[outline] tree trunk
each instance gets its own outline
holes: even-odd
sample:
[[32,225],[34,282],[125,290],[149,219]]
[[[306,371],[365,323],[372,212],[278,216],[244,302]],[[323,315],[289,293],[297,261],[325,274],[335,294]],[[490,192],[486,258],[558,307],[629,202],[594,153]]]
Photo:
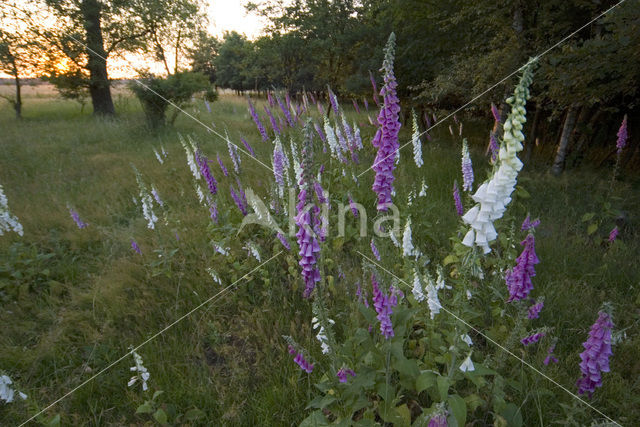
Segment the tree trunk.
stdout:
[[16,92],[16,96],[14,104],[14,107],[17,119],[21,119],[22,117],[21,113],[22,111],[21,87],[21,85],[20,78],[16,70],[14,77]]
[[86,34],[86,44],[88,59],[87,68],[90,74],[89,90],[95,115],[110,116],[115,115],[115,110],[111,95],[107,71],[106,62],[107,55],[104,48],[100,19],[101,19],[101,6],[97,0],[83,0],[81,6],[84,22],[84,27]]
[[573,130],[575,126],[578,107],[575,104],[570,106],[565,119],[562,132],[558,146],[558,147],[551,171],[556,176],[561,174],[564,168],[564,164],[567,150]]

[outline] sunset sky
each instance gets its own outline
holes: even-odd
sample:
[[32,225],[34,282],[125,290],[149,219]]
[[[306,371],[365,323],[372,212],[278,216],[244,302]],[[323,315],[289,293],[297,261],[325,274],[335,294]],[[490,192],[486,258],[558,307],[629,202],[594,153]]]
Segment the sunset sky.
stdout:
[[[254,39],[261,35],[266,24],[265,20],[253,14],[246,14],[244,6],[246,0],[210,0],[206,2],[206,11],[209,21],[208,29],[209,33],[217,37],[221,37],[225,31],[236,31],[247,36],[250,39]],[[155,72],[162,72],[164,68],[157,64],[149,63],[147,58],[135,55],[127,55],[123,58],[110,57],[109,66],[109,74],[111,78],[120,78],[133,77],[135,74],[134,68],[139,68],[143,66]],[[8,78],[9,76],[0,72],[0,77]],[[22,2],[28,3],[26,0]]]

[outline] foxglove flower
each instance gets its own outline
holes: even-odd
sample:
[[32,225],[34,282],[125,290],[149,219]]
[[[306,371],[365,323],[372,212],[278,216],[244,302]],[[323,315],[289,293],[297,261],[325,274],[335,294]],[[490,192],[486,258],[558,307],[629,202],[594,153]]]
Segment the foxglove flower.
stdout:
[[356,375],[354,371],[343,367],[341,369],[337,371],[336,375],[338,378],[340,383],[346,383],[348,379],[348,375],[355,377]]
[[547,355],[543,362],[545,366],[549,364],[550,362],[557,363],[558,363],[558,359],[553,354],[555,347],[555,343],[549,347],[547,351]]
[[164,205],[162,200],[159,195],[159,193],[157,189],[154,185],[152,185],[151,192],[156,202],[159,206],[163,206]]
[[229,141],[228,136],[227,139],[227,143],[230,157],[232,161],[236,174],[240,174],[240,162],[241,164],[240,158],[238,154],[237,146]]
[[179,135],[179,140],[185,151],[188,165],[193,176],[196,181],[200,180],[200,175],[198,166],[196,162],[195,153],[197,151],[197,147],[191,138],[186,141]]
[[[69,211],[72,218],[74,220],[80,230],[81,229],[88,227],[88,224],[82,221],[79,216],[78,212],[73,209],[74,208],[69,207]],[[143,202],[143,208],[144,206],[144,200]],[[154,227],[149,227],[152,228]]]
[[422,152],[422,144],[420,140],[420,135],[417,118],[415,111],[412,111],[413,121],[413,130],[412,139],[414,159],[416,165],[419,169],[423,165]]
[[253,104],[250,99],[248,99],[249,109],[249,111],[261,135],[262,139],[262,140],[266,142],[268,140],[268,136],[266,130],[259,117],[257,113]]
[[210,217],[213,222],[217,224],[218,222],[218,210],[216,201],[211,197],[207,197],[207,202],[209,207]]
[[358,208],[356,207],[355,203],[352,198],[351,195],[348,196],[349,206],[355,218],[358,218],[359,212]]
[[413,282],[412,293],[414,297],[417,302],[421,302],[426,298],[423,292],[423,290],[420,278],[418,273],[416,269],[414,267],[414,278]]
[[609,236],[608,241],[611,242],[615,241],[619,233],[618,227],[617,226],[613,228],[609,234]]
[[453,192],[454,203],[455,205],[456,211],[459,216],[462,216],[464,213],[463,207],[459,190],[457,183],[457,181],[454,181]]
[[409,257],[415,254],[415,249],[412,242],[411,229],[411,220],[412,219],[408,218],[404,228],[403,237],[403,257]]
[[468,334],[464,334],[460,336],[461,340],[467,344],[468,346],[472,346],[473,344],[473,342],[471,338]]
[[134,376],[132,376],[127,385],[129,387],[133,386],[136,382],[141,381],[143,391],[146,391],[148,388],[147,382],[150,377],[150,375],[146,367],[144,367],[142,357],[132,349],[131,353],[134,358],[135,366],[130,368],[130,371],[137,372]]
[[541,301],[531,306],[528,310],[528,318],[531,319],[535,319],[539,318],[539,314],[542,309],[544,306],[544,301]]
[[338,101],[336,96],[332,91],[330,87],[328,85],[328,95],[330,103],[335,115],[335,117],[339,117],[340,115],[339,106]]
[[491,178],[480,186],[472,197],[477,204],[463,216],[463,221],[470,225],[470,229],[466,234],[462,243],[470,247],[476,245],[482,248],[485,254],[490,252],[489,243],[498,238],[493,222],[502,217],[511,200],[511,196],[517,182],[517,176],[523,165],[516,155],[523,149],[524,134],[522,132],[523,126],[526,120],[524,107],[529,94],[529,86],[532,80],[532,65],[534,60],[531,60],[525,68],[522,76],[513,96],[506,100],[513,107],[504,125],[503,145],[499,151],[499,166]]
[[139,247],[136,241],[135,240],[131,240],[131,246],[134,251],[141,255],[142,255],[141,249]]
[[239,193],[235,191],[234,187],[230,184],[230,193],[236,205],[241,212],[243,216],[246,216],[248,212],[247,213],[247,208],[246,201],[244,201]]
[[527,216],[523,222],[521,227],[521,231],[526,231],[534,229],[540,224],[540,220],[538,219],[537,219],[532,222],[529,215],[527,215]]
[[286,119],[289,126],[293,128],[294,126],[295,128],[295,123],[291,115],[291,113],[289,107],[283,103],[282,99],[276,94],[276,99]]
[[544,332],[539,332],[533,334],[526,337],[521,340],[521,343],[526,346],[530,345],[530,344],[538,342],[540,339],[546,335]]
[[17,217],[12,214],[11,213],[8,206],[8,201],[4,193],[2,185],[0,185],[0,236],[4,235],[5,232],[13,231],[14,232],[21,236],[23,235],[23,228]]
[[428,426],[429,427],[448,427],[448,423],[446,415],[446,413],[440,412],[432,416],[429,421]]
[[617,134],[617,141],[616,145],[617,149],[617,153],[620,154],[626,145],[627,140],[628,136],[627,127],[627,116],[626,113]]
[[360,129],[354,121],[353,126],[355,130],[354,131],[354,140],[356,148],[356,149],[361,150],[363,147],[362,139],[361,136]]
[[440,302],[438,297],[438,293],[436,288],[431,277],[427,277],[428,280],[426,288],[427,292],[427,302],[430,312],[430,318],[433,319],[435,318],[435,315],[439,313],[442,306]]
[[300,184],[300,192],[298,196],[297,213],[295,220],[298,230],[296,234],[299,247],[299,251],[300,259],[299,264],[302,269],[302,274],[305,284],[304,297],[309,297],[316,285],[321,279],[319,270],[317,266],[317,255],[320,251],[320,248],[318,239],[320,223],[320,210],[318,206],[312,202],[314,189],[314,176],[312,170],[312,135],[309,122],[304,127],[305,138],[302,153],[302,159],[303,179]]
[[324,118],[324,129],[331,154],[338,159],[339,157],[342,162],[342,157],[340,148],[337,139],[336,134],[326,115]]
[[[14,390],[11,386],[13,383],[11,379],[6,375],[0,375],[0,401],[5,401],[5,403],[9,403],[13,402],[16,390]],[[23,393],[18,391],[18,396],[23,400],[27,399],[27,395]]]
[[524,299],[528,296],[533,287],[531,278],[535,276],[535,264],[539,264],[539,260],[535,252],[535,239],[533,234],[529,234],[521,243],[524,247],[523,251],[516,260],[517,264],[512,270],[507,271],[505,278],[509,293],[509,298],[507,302]]
[[210,275],[215,283],[222,285],[222,281],[217,273],[214,269],[210,268],[208,268],[207,271]]
[[391,203],[391,193],[393,188],[395,161],[399,149],[398,136],[401,125],[398,118],[400,109],[399,100],[396,94],[397,83],[393,71],[393,67],[395,43],[395,33],[390,34],[385,50],[385,58],[383,63],[384,79],[385,84],[380,93],[383,97],[383,104],[378,117],[379,128],[374,137],[372,143],[378,150],[372,169],[376,172],[373,189],[377,194],[377,209],[385,213]]
[[272,163],[275,180],[278,186],[280,197],[282,197],[284,193],[285,182],[284,179],[284,165],[285,161],[283,149],[280,141],[279,137],[276,137],[273,154],[273,158]]
[[614,326],[609,315],[601,311],[597,320],[591,328],[588,340],[583,345],[585,351],[580,354],[581,361],[580,366],[582,377],[577,381],[578,391],[579,394],[588,393],[590,398],[596,388],[602,386],[602,372],[609,372],[609,359],[612,354],[611,347],[611,331]]
[[162,164],[164,163],[164,161],[158,151],[154,148],[154,153],[159,163]]
[[459,368],[461,372],[472,372],[476,369],[471,359],[471,355],[472,353],[470,352],[462,363]]
[[490,139],[489,146],[491,153],[491,164],[495,163],[498,157],[500,147],[497,138],[496,134],[494,132],[490,132]]
[[277,237],[285,248],[288,250],[292,249],[291,248],[289,243],[283,233],[278,232],[277,235]]
[[369,107],[368,102],[366,98],[367,97],[363,98],[363,102],[365,107],[365,110],[368,111]]
[[360,112],[359,106],[356,99],[354,99],[352,100],[354,108],[359,115]]
[[381,260],[381,257],[379,252],[375,244],[373,239],[372,238],[370,244],[372,252],[375,258],[379,261]]
[[250,154],[254,157],[255,157],[255,153],[253,149],[249,143],[242,137],[240,137],[240,139],[244,146]]
[[255,243],[251,242],[249,242],[243,247],[247,252],[248,256],[252,256],[253,257],[259,262],[261,262],[261,256],[257,247]]
[[294,355],[295,353],[294,362],[299,365],[302,370],[308,373],[310,373],[313,371],[314,365],[307,361],[304,357],[302,353],[298,353],[293,346],[289,345],[289,354]]
[[426,197],[426,191],[428,188],[424,179],[424,177],[421,183],[421,187],[418,197]]
[[[321,346],[322,354],[326,354],[330,353],[330,348],[328,338],[325,330],[321,323],[317,317],[312,317],[312,327],[314,330],[318,329],[318,333],[316,335],[316,339],[320,342]],[[326,320],[331,324],[336,324],[331,318]]]
[[267,106],[263,106],[266,113],[270,120],[270,123],[274,132],[274,135],[277,136],[279,135],[281,131],[278,125],[276,120],[271,111]]
[[314,122],[314,127],[319,137],[322,142],[326,142],[326,137],[322,129],[319,124]]
[[394,336],[393,326],[391,320],[392,309],[397,305],[397,291],[392,285],[389,291],[389,295],[385,295],[380,289],[377,281],[375,275],[372,274],[371,278],[372,282],[374,307],[377,313],[378,313],[377,318],[380,322],[380,330],[385,339],[388,339]]
[[493,103],[491,103],[491,111],[494,118],[495,122],[500,122],[501,120],[500,114],[495,104]]
[[218,153],[216,154],[219,165],[225,177],[228,177],[228,171],[223,162],[221,158]]
[[464,139],[462,149],[462,164],[463,186],[463,191],[471,191],[474,179],[472,164],[469,151],[468,144],[466,139]]
[[207,158],[199,151],[195,151],[195,157],[196,161],[199,167],[200,173],[204,178],[207,184],[207,186],[211,195],[215,195],[217,192],[217,182],[211,173],[209,166],[209,162]]

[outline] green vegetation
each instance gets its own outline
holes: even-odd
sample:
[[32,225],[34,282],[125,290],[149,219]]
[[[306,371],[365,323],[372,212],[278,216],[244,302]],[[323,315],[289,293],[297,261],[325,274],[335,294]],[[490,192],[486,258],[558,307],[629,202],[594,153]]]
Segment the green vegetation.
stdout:
[[[242,246],[250,238],[268,253],[276,253],[283,248],[268,230],[252,225],[235,234],[242,218],[227,192],[234,179],[225,177],[212,165],[219,184],[220,226],[212,226],[207,210],[198,203],[178,135],[191,135],[211,160],[218,152],[231,170],[226,143],[183,114],[172,127],[149,135],[137,99],[118,89],[115,98],[117,119],[101,120],[79,111],[77,104],[43,95],[25,95],[30,107],[18,123],[6,103],[0,111],[0,179],[13,212],[24,225],[24,238],[9,233],[0,239],[0,367],[30,399],[0,406],[0,418],[9,425],[18,424],[117,360],[129,350],[222,290],[206,270],[213,267],[226,287],[250,273],[233,288],[137,350],[151,374],[148,393],[127,385],[135,361],[129,356],[54,406],[39,421],[44,423],[59,413],[61,425],[107,425],[167,421],[173,423],[195,419],[194,425],[293,425],[308,417],[307,402],[319,394],[313,385],[321,380],[302,373],[289,354],[282,335],[291,336],[320,360],[322,356],[310,323],[312,305],[301,297],[303,287],[296,252],[287,252],[251,274],[259,262],[248,257]],[[626,426],[640,423],[637,355],[640,350],[638,281],[640,267],[633,257],[640,252],[639,220],[631,213],[640,211],[639,176],[622,172],[609,197],[610,164],[601,169],[577,168],[557,178],[546,174],[548,158],[537,163],[528,164],[519,179],[519,188],[503,228],[517,227],[528,212],[542,220],[536,235],[540,262],[534,282],[536,294],[546,296],[540,323],[552,328],[559,339],[555,354],[561,361],[544,372],[572,391],[577,378],[580,348],[603,300],[614,305],[615,333],[626,331],[626,338],[614,346],[611,368],[590,403]],[[412,162],[409,147],[403,149],[396,188],[402,201],[423,177],[428,186],[427,196],[412,206],[414,244],[430,251],[435,259],[452,248],[449,240],[458,223],[451,195],[451,183],[460,176],[460,142],[443,127],[432,130],[433,141],[423,143],[425,165],[418,170]],[[507,379],[504,398],[517,404],[526,425],[566,421],[571,425],[588,425],[596,414],[517,362],[507,361],[501,374]],[[351,311],[361,258],[355,254],[357,222],[347,219],[347,238],[323,250],[326,268],[346,274],[327,277],[332,316],[339,324],[358,314]],[[200,98],[190,113],[237,143],[243,134],[255,149],[257,158],[270,165],[273,144],[261,142],[249,115],[245,99],[223,94],[209,114]],[[131,163],[157,188],[165,204],[156,230],[148,230],[139,205],[133,202],[139,193]],[[477,182],[484,180],[487,162],[484,152],[488,121],[464,118]],[[241,180],[262,196],[268,194],[271,172],[243,154]],[[364,150],[359,169],[365,170],[375,157],[370,144],[374,129],[364,124],[367,116],[346,108],[347,117],[361,123]],[[626,214],[618,241],[606,243],[609,220],[602,208],[604,198]],[[350,190],[354,199],[369,208],[375,206],[371,172]],[[490,317],[482,320],[486,333],[502,342],[508,334]],[[89,227],[78,230],[66,206],[71,203]],[[326,188],[335,200],[347,201],[344,187]],[[589,234],[590,212],[603,219],[595,232]],[[156,160],[153,150],[164,147],[168,154],[162,165]],[[232,249],[227,257],[215,253],[213,243]],[[529,353],[537,366],[546,348]],[[409,141],[410,125],[402,127],[401,141]],[[132,238],[141,248],[142,256],[131,250]],[[500,355],[486,342],[478,345]],[[517,347],[512,350],[523,357],[528,353]],[[326,171],[334,179],[338,171]]]

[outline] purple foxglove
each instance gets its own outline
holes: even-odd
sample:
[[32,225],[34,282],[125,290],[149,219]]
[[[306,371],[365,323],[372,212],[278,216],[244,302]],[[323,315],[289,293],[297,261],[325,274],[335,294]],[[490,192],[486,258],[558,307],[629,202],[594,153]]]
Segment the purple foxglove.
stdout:
[[389,295],[384,294],[380,289],[377,281],[375,275],[372,274],[371,278],[372,282],[373,296],[374,307],[377,313],[378,313],[377,318],[380,322],[380,330],[385,339],[388,339],[394,336],[393,326],[391,320],[392,309],[397,305],[397,291],[392,285],[389,291]]
[[370,244],[372,252],[375,258],[379,261],[381,260],[381,257],[379,252],[375,244],[373,239],[372,238]]
[[495,104],[493,103],[491,103],[491,111],[494,118],[495,122],[501,122],[500,112],[498,110]]
[[457,183],[457,181],[454,181],[453,192],[453,197],[456,210],[458,216],[462,216],[464,213],[464,211],[462,203],[459,189]]
[[271,111],[267,106],[263,106],[266,113],[270,120],[270,123],[274,132],[274,135],[280,135],[281,131],[278,125],[276,120]]
[[618,227],[616,225],[611,231],[609,235],[608,241],[611,242],[615,241],[619,233]]
[[77,225],[79,229],[82,229],[88,227],[88,224],[84,222],[80,219],[79,215],[73,208],[69,208],[70,215]]
[[278,232],[277,235],[277,237],[285,248],[288,250],[292,249],[291,248],[289,243],[286,238],[282,233]]
[[368,102],[366,98],[367,97],[363,98],[363,102],[365,107],[365,110],[368,112],[369,107]]
[[401,125],[398,118],[400,110],[399,100],[396,94],[397,83],[393,71],[393,67],[395,43],[395,34],[391,32],[385,50],[385,58],[383,63],[384,77],[385,84],[380,93],[383,97],[383,104],[378,117],[379,127],[371,144],[378,149],[374,163],[372,167],[376,174],[372,189],[377,195],[377,209],[385,213],[391,203],[391,195],[393,188],[395,161],[399,149],[398,136]]
[[262,139],[262,140],[266,142],[268,140],[268,136],[266,130],[259,117],[257,113],[253,104],[250,99],[248,99],[249,109],[249,111],[261,135]]
[[295,354],[294,361],[295,363],[299,365],[302,370],[308,373],[312,372],[314,367],[311,363],[306,360],[301,352],[299,353],[295,350],[293,346],[289,345],[288,350],[291,355]]
[[494,132],[490,132],[490,140],[489,145],[491,153],[491,163],[495,163],[498,157],[499,149],[500,148],[498,143],[496,134]]
[[609,372],[609,359],[612,354],[611,347],[611,331],[614,326],[608,313],[600,311],[597,320],[591,328],[588,340],[583,345],[585,351],[580,354],[581,361],[580,366],[582,377],[577,381],[578,393],[583,394],[588,393],[590,398],[596,388],[602,386],[602,372]]
[[276,183],[278,187],[281,198],[284,193],[285,181],[285,176],[284,172],[285,162],[284,154],[282,146],[278,137],[277,137],[275,142],[272,162],[274,175]]
[[534,229],[540,224],[540,220],[538,219],[537,219],[532,222],[530,219],[530,215],[527,215],[527,216],[523,222],[521,228],[522,231],[527,231],[533,229]]
[[228,177],[228,171],[223,162],[221,158],[217,152],[216,157],[217,155],[217,160],[222,171],[225,177]]
[[625,114],[624,118],[617,134],[617,141],[616,145],[618,154],[622,152],[622,151],[626,145],[627,140],[628,136],[627,127],[627,115]]
[[314,122],[314,127],[318,135],[323,143],[326,142],[326,137],[322,129],[318,123]]
[[372,72],[370,70],[369,72],[370,80],[372,85],[373,91],[373,99],[377,107],[378,105],[379,107],[378,90],[377,85],[374,77]]
[[247,208],[246,203],[242,198],[240,194],[234,190],[234,186],[230,185],[230,193],[236,205],[243,215],[244,216],[246,216],[248,212],[247,213]]
[[526,346],[530,345],[530,344],[538,342],[540,339],[546,335],[544,332],[538,332],[540,333],[535,333],[526,337],[521,340],[521,343]]
[[545,366],[549,364],[550,362],[557,363],[558,363],[558,359],[553,354],[555,347],[555,343],[549,347],[547,351],[547,355],[543,362]]
[[295,128],[295,123],[291,115],[290,109],[289,109],[288,105],[285,104],[280,97],[276,94],[276,99],[278,103],[280,108],[284,115],[289,126],[293,128],[294,126]]
[[524,247],[523,251],[518,257],[516,266],[511,270],[507,271],[505,278],[509,293],[509,297],[507,302],[524,299],[528,296],[533,287],[531,278],[535,276],[535,265],[540,262],[535,252],[535,239],[533,234],[529,234],[521,243]]
[[210,193],[214,196],[217,192],[217,182],[211,173],[208,163],[209,163],[208,159],[199,151],[195,151],[195,158],[199,168],[201,176],[203,176],[207,184]]
[[217,205],[216,201],[211,198],[212,197],[207,197],[207,201],[209,206],[210,217],[214,223],[218,224],[218,212]]
[[136,241],[132,239],[131,242],[131,246],[134,251],[141,255],[143,255],[142,254],[141,250]]
[[240,137],[240,139],[244,146],[250,154],[254,157],[255,157],[255,153],[253,149],[249,143],[242,137]]
[[528,310],[528,318],[531,319],[535,319],[539,318],[539,314],[543,307],[544,307],[544,303],[545,302],[541,301],[531,306]]
[[339,106],[338,101],[336,96],[332,91],[330,87],[328,85],[328,95],[330,103],[335,115],[335,117],[339,117],[340,115]]
[[348,379],[348,375],[355,377],[356,375],[354,371],[350,369],[346,369],[344,367],[337,371],[336,375],[338,378],[340,383],[346,383]]
[[466,138],[463,140],[462,153],[462,163],[463,187],[463,191],[472,191],[472,189],[474,178],[472,164],[469,151],[468,144]]

